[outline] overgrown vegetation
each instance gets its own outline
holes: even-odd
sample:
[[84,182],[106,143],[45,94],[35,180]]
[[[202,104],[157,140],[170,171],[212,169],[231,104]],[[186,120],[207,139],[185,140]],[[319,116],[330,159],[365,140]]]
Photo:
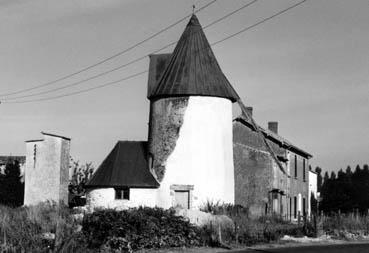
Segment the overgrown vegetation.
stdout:
[[338,213],[332,214],[328,216],[323,215],[318,218],[322,226],[323,231],[328,234],[339,239],[361,239],[359,238],[349,238],[352,237],[369,236],[369,215],[360,215],[358,211],[355,213],[346,214],[344,213]]
[[77,231],[78,227],[78,223],[74,219],[70,212],[69,208],[65,207],[60,207],[54,203],[46,202],[36,206],[12,208],[3,206],[0,206],[0,248],[1,252],[47,252],[51,250],[63,252],[85,252],[83,249],[83,240],[75,242],[80,239]]
[[182,217],[176,216],[174,210],[166,210],[159,208],[153,208],[142,207],[122,211],[106,210],[99,211],[86,215],[83,220],[83,232],[87,240],[89,248],[103,248],[111,250],[120,250],[127,251],[143,249],[162,248],[169,247],[198,246],[202,245],[201,230],[188,222]]
[[248,214],[248,209],[238,205],[222,204],[219,202],[207,202],[200,210],[214,214],[226,215],[231,218],[234,224],[232,227],[215,225],[211,224],[205,227],[208,232],[212,234],[211,238],[217,238],[219,245],[219,243],[231,245],[250,245],[260,243],[266,243],[278,240],[285,235],[289,235],[299,237],[306,236],[315,236],[315,231],[313,225],[307,221],[304,225],[293,224],[280,218],[279,216],[265,216],[258,218],[251,218]]
[[307,233],[303,228],[288,223],[276,218],[269,218],[251,219],[247,217],[247,212],[239,206],[235,207],[228,205],[223,207],[214,205],[215,210],[222,210],[218,213],[228,214],[234,223],[211,223],[201,227],[197,227],[182,217],[175,214],[175,210],[166,210],[159,208],[140,207],[122,211],[108,210],[101,210],[85,215],[82,220],[81,214],[73,214],[68,207],[60,207],[54,203],[50,202],[31,207],[23,207],[13,208],[0,206],[0,252],[48,252],[52,249],[56,252],[129,252],[144,249],[154,249],[174,247],[241,245],[248,245],[263,242],[275,241],[285,234],[301,236]]

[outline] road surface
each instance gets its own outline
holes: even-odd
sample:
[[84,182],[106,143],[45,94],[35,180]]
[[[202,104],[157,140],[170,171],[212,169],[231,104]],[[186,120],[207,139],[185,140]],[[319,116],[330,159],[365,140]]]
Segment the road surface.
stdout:
[[243,251],[237,251],[237,253],[255,253],[259,252],[264,253],[369,253],[369,243],[355,243],[351,244],[346,244],[324,245],[301,246],[296,247],[274,248],[254,249],[250,249]]

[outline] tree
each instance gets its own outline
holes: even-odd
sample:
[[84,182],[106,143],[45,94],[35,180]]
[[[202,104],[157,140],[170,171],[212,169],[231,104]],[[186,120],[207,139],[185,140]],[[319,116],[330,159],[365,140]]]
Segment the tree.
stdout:
[[94,168],[91,162],[84,165],[80,165],[79,161],[75,161],[71,159],[72,164],[71,167],[73,172],[69,185],[69,192],[73,194],[80,195],[84,195],[85,193],[85,185],[87,182],[91,177],[94,171]]
[[327,172],[324,175],[324,180],[321,189],[321,193],[322,201],[320,205],[320,210],[327,212],[335,212],[339,211],[347,213],[357,209],[362,213],[366,213],[369,208],[369,194],[365,194],[369,192],[369,165],[364,165],[362,170],[360,165],[356,165],[354,173],[349,165],[345,171],[340,170],[337,175],[332,171],[330,178]]
[[348,175],[352,175],[352,171],[350,166],[349,165],[346,169],[346,174]]
[[85,189],[85,185],[87,182],[91,177],[94,171],[94,168],[91,162],[84,165],[80,165],[79,161],[74,161],[71,157],[71,163],[70,167],[72,171],[72,174],[70,182],[68,188],[70,196],[70,201],[69,205],[74,206],[83,205],[84,200],[81,199],[83,198],[86,193]]
[[24,183],[21,182],[20,166],[18,161],[10,159],[6,163],[4,174],[0,176],[0,203],[8,206],[17,207],[23,205],[24,193]]
[[326,171],[324,175],[324,181],[323,182],[324,184],[329,181],[329,175],[327,171]]

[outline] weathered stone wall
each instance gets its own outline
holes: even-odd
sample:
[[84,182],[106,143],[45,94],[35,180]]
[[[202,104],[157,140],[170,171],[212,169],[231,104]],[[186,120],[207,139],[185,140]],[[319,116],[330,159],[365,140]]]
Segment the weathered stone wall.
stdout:
[[[169,208],[173,203],[174,193],[171,189],[171,185],[189,185],[194,187],[190,194],[193,208],[197,208],[209,201],[222,201],[228,203],[234,203],[234,178],[232,136],[232,104],[230,100],[222,98],[212,97],[192,96],[188,98],[179,98],[163,99],[153,102],[151,112],[150,150],[154,157],[154,168],[157,172],[161,183],[157,196],[158,206]],[[160,173],[157,166],[165,167],[165,173]]]
[[158,181],[162,181],[165,172],[166,162],[169,156],[174,151],[179,134],[180,129],[183,123],[183,119],[188,103],[188,97],[182,97],[178,98],[166,98],[151,102],[150,109],[149,132],[149,155],[153,159],[152,170],[153,174],[157,177]]
[[234,153],[235,161],[234,159],[235,173],[235,203],[249,208],[250,215],[255,216],[259,216],[265,214],[266,204],[270,207],[269,198],[269,192],[271,191],[273,184],[273,172],[270,168],[272,167],[272,158],[266,151],[262,151],[255,149],[253,149],[243,144],[238,143],[234,143]]
[[[297,179],[294,176],[294,153],[292,153],[273,141],[267,140],[272,149],[276,155],[287,158],[287,162],[280,162],[284,169],[285,173],[280,169],[269,153],[261,136],[250,128],[235,119],[233,124],[234,138],[234,159],[235,165],[236,203],[249,207],[251,215],[260,215],[265,214],[265,203],[268,203],[268,212],[275,212],[286,217],[294,217],[294,197],[297,196],[297,209],[302,215],[302,208],[303,200],[305,197],[306,211],[308,211],[308,178],[307,173],[304,182],[302,173],[303,169],[303,157],[297,155],[298,173]],[[306,174],[308,170],[308,160],[305,159]]]
[[69,141],[59,137],[48,135],[44,135],[44,140],[36,141],[26,142],[26,155],[25,188],[24,205],[33,205],[47,200],[68,203],[68,189],[69,167]]

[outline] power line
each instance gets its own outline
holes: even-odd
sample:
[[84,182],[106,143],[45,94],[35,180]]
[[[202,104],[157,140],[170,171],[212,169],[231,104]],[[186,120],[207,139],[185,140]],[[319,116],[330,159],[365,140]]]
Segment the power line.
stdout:
[[[111,69],[95,75],[79,81],[59,87],[48,90],[30,94],[26,95],[18,96],[10,98],[6,98],[1,101],[9,101],[23,98],[32,97],[36,96],[51,93],[60,90],[79,85],[86,82],[100,77],[111,73],[124,68],[135,63],[145,59],[148,55],[145,55],[144,55],[129,62]],[[203,29],[205,29],[220,22],[242,10],[258,1],[259,0],[254,0],[250,2],[233,11],[203,27]],[[149,54],[154,54],[159,52],[177,43],[179,41],[175,41],[171,43],[154,51]]]
[[221,40],[217,41],[214,45],[218,44],[222,42],[238,35],[259,25],[268,21],[276,17],[281,15],[286,12],[302,4],[308,0],[303,0],[283,10],[278,12],[273,15],[266,18],[258,22],[243,29],[229,36],[228,36]]
[[148,70],[145,70],[120,79],[110,82],[97,86],[92,87],[78,91],[69,93],[67,93],[56,96],[46,98],[42,98],[38,99],[21,101],[1,102],[4,103],[27,103],[34,102],[51,100],[64,97],[70,96],[74,95],[91,91],[97,89],[116,84],[120,82],[125,81],[144,74],[148,72]]
[[[190,14],[180,19],[174,23],[164,28],[143,40],[115,54],[101,60],[96,63],[90,65],[70,74],[61,77],[52,81],[51,81],[38,85],[25,89],[20,90],[13,92],[6,93],[0,94],[0,97],[14,95],[22,93],[43,87],[51,85],[58,82],[74,76],[93,68],[97,66],[107,62],[117,57],[122,55],[135,48],[150,40],[180,23],[188,18],[193,14]],[[201,11],[216,2],[218,0],[213,0],[196,10],[195,13],[197,13]]]
[[[87,92],[92,90],[101,88],[115,84],[144,74],[149,72],[147,71],[149,70],[145,70],[118,80],[111,82],[106,83],[101,85],[92,87],[87,89],[81,90],[74,92],[67,93],[60,95],[56,96],[37,99],[29,100],[3,102],[6,103],[29,103],[34,102],[51,100],[63,97],[70,96],[78,94]],[[234,37],[268,21],[287,12],[288,11],[298,6],[307,1],[308,0],[303,0],[285,9],[274,14],[273,15],[261,20],[254,24],[246,27],[237,32],[230,35],[224,38],[210,44],[210,46],[214,46]]]

